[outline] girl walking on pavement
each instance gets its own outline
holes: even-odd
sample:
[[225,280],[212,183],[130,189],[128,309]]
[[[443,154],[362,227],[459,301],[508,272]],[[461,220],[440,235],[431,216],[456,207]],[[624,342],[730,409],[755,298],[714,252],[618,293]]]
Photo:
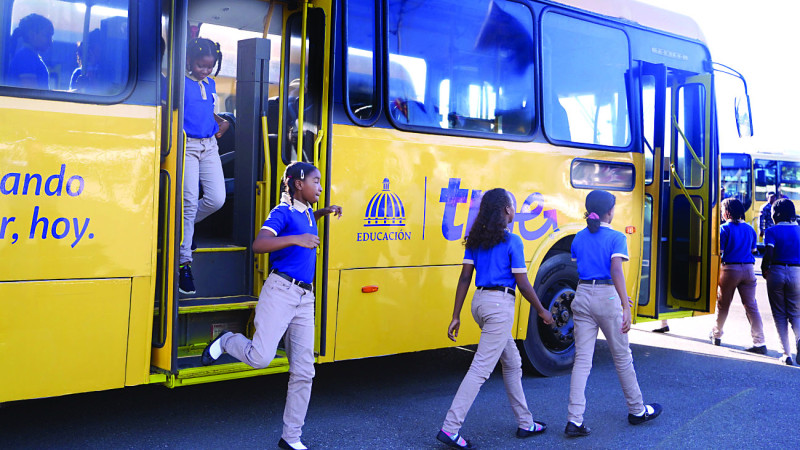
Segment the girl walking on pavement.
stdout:
[[278,443],[279,447],[288,450],[306,450],[300,439],[301,432],[308,406],[314,374],[314,315],[315,297],[312,284],[316,265],[316,247],[320,244],[316,221],[329,214],[340,217],[343,209],[335,204],[312,212],[311,205],[317,202],[322,191],[320,170],[308,163],[294,162],[286,168],[283,179],[284,187],[280,204],[271,211],[253,244],[254,253],[271,253],[272,269],[261,291],[255,312],[255,332],[252,341],[243,335],[224,331],[208,345],[202,355],[201,362],[205,365],[212,364],[225,352],[254,368],[267,368],[275,355],[280,339],[285,335],[285,348],[290,367],[282,436]]
[[754,271],[756,245],[757,239],[755,230],[745,222],[745,215],[742,203],[737,198],[728,198],[722,201],[722,218],[727,221],[720,228],[720,245],[722,265],[718,281],[719,285],[716,312],[716,323],[710,334],[710,340],[715,345],[720,346],[723,333],[723,327],[727,318],[734,293],[738,289],[739,294],[751,327],[751,335],[754,346],[745,350],[752,353],[763,354],[767,353],[762,321],[758,308],[755,296],[757,281]]
[[481,329],[479,344],[471,365],[456,394],[437,439],[451,447],[465,449],[475,448],[469,441],[460,436],[459,432],[467,414],[482,385],[488,378],[499,360],[502,364],[503,380],[518,426],[516,433],[517,438],[525,438],[545,431],[546,424],[534,421],[528,408],[521,382],[522,370],[521,357],[511,333],[514,318],[515,290],[518,286],[522,294],[534,307],[545,324],[553,324],[552,314],[543,307],[528,280],[521,238],[509,232],[508,225],[514,221],[515,211],[510,195],[504,189],[496,188],[485,193],[482,197],[478,214],[464,242],[466,249],[461,273],[458,280],[452,320],[448,328],[448,337],[455,342],[460,326],[461,310],[475,271],[477,289],[472,300],[471,310],[473,317]]
[[637,379],[627,333],[631,325],[631,311],[621,262],[629,260],[625,235],[611,228],[610,224],[614,218],[615,196],[606,191],[594,190],[588,194],[585,202],[587,227],[576,234],[571,247],[572,258],[577,261],[579,280],[574,299],[571,305],[574,323],[575,359],[571,377],[567,424],[564,433],[569,437],[588,436],[591,430],[583,423],[586,404],[585,389],[590,372],[598,329],[602,330],[606,338],[628,407],[628,420],[630,424],[637,425],[656,418],[662,412],[662,407],[656,403],[644,405]]

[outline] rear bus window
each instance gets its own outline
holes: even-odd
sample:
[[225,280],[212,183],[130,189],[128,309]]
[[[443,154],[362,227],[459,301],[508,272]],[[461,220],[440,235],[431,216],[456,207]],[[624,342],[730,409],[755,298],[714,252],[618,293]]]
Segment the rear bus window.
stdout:
[[387,22],[388,64],[388,96],[386,107],[393,122],[399,126],[435,128],[446,130],[462,130],[482,133],[525,136],[531,133],[535,105],[534,81],[533,17],[530,10],[522,4],[501,0],[443,1],[426,3],[426,7],[415,6],[404,0],[388,0]]
[[8,16],[4,16],[3,30],[8,31],[0,40],[0,85],[35,91],[55,91],[104,96],[113,96],[121,93],[128,85],[129,65],[129,0],[79,1],[32,0],[16,0]]
[[550,139],[585,144],[614,147],[628,147],[631,141],[629,113],[626,89],[626,77],[629,67],[629,52],[627,38],[623,31],[555,13],[549,13],[544,16],[542,28],[542,71],[544,132]]

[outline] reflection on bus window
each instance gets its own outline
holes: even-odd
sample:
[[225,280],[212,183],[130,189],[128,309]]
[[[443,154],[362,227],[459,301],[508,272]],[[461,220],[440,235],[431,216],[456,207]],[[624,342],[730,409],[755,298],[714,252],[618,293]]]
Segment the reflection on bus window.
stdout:
[[777,165],[776,161],[765,160],[761,159],[755,159],[753,163],[755,182],[755,200],[761,202],[766,201],[768,192],[777,192]]
[[579,143],[618,147],[627,147],[630,143],[630,126],[625,76],[629,68],[628,40],[625,34],[620,30],[553,13],[544,15],[542,29],[542,41],[543,113],[545,134],[552,139]]
[[723,199],[732,197],[740,200],[744,206],[745,210],[749,210],[752,200],[750,193],[751,180],[750,159],[748,155],[740,154],[728,154],[722,155],[721,162],[721,173],[722,191]]
[[12,30],[10,38],[0,41],[0,85],[40,90],[55,90],[97,95],[117,95],[127,86],[129,62],[128,0],[107,0],[90,2],[45,0],[19,0],[14,2],[9,15],[0,17],[9,22],[2,23],[4,29]]
[[782,161],[780,164],[780,194],[791,200],[800,200],[800,164],[794,162]]
[[349,2],[346,7],[347,33],[347,89],[348,103],[350,110],[356,118],[366,120],[373,118],[376,112],[377,98],[376,73],[374,53],[376,43],[375,36],[375,21],[376,17],[375,2]]
[[678,104],[676,108],[679,112],[676,118],[680,132],[672,133],[676,141],[676,171],[682,182],[687,187],[698,187],[702,185],[704,170],[698,161],[703,161],[705,153],[705,119],[704,121],[706,95],[705,88],[702,84],[688,84],[679,88],[678,93]]
[[388,0],[388,30],[389,70],[387,111],[396,124],[501,134],[526,135],[531,133],[534,109],[533,22],[531,11],[521,4],[504,0],[443,1],[427,3],[425,9],[403,0]]

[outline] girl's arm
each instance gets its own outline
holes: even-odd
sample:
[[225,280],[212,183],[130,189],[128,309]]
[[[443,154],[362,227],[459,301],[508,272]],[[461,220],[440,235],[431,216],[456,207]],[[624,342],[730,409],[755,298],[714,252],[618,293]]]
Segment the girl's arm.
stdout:
[[215,135],[216,138],[220,138],[229,128],[230,125],[229,122],[216,114],[214,114],[214,118],[217,123],[219,127],[219,130]]
[[523,296],[536,310],[538,315],[543,320],[545,324],[552,324],[554,320],[550,311],[544,308],[529,281],[526,273],[514,273],[515,280],[520,291]]
[[448,329],[448,338],[455,342],[457,337],[460,326],[460,315],[464,301],[472,281],[472,276],[474,268],[474,264],[462,264],[462,270],[458,280],[455,299],[452,319]]
[[762,272],[762,277],[766,278],[768,274],[770,265],[772,260],[774,256],[774,248],[771,246],[765,246],[765,253],[762,260],[761,270]]
[[623,259],[620,257],[613,257],[611,260],[610,271],[611,277],[621,302],[623,317],[621,332],[626,333],[630,330],[631,324],[631,313],[629,299],[627,292],[622,266]]
[[342,217],[342,208],[337,205],[329,205],[331,206],[314,211],[314,216],[315,220],[319,220],[320,218],[332,213],[336,217]]
[[290,246],[295,245],[307,248],[316,248],[319,244],[319,236],[312,234],[293,235],[281,236],[277,236],[271,231],[267,229],[261,229],[252,246],[254,253],[268,253],[282,249]]

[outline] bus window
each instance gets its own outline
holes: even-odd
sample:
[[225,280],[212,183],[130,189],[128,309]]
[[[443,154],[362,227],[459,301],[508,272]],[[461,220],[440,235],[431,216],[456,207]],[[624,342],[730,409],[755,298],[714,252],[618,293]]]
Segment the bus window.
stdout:
[[389,62],[388,98],[386,103],[389,115],[395,124],[486,133],[524,136],[531,133],[535,103],[534,99],[533,18],[530,10],[522,4],[504,0],[485,0],[465,2],[450,1],[432,2],[426,8],[412,7],[404,0],[389,0],[387,15]]
[[89,2],[44,0],[18,0],[13,3],[10,16],[10,24],[4,24],[12,31],[9,39],[1,40],[2,46],[0,53],[0,85],[36,90],[62,91],[96,95],[111,96],[120,94],[128,84],[129,60],[128,0],[106,0]]
[[543,114],[545,135],[554,140],[614,147],[628,147],[631,139],[626,83],[626,74],[629,69],[629,54],[627,37],[623,31],[555,13],[548,13],[543,17],[542,40]]
[[642,89],[642,110],[643,126],[642,130],[645,161],[645,184],[649,185],[653,182],[654,176],[654,166],[655,124],[655,77],[651,75],[646,75],[641,77]]
[[761,202],[766,201],[768,192],[777,192],[777,165],[776,161],[765,160],[761,159],[755,159],[753,165],[755,177],[755,200]]
[[346,32],[345,36],[347,43],[347,100],[349,109],[355,118],[362,120],[369,120],[373,118],[377,110],[376,62],[374,56],[376,41],[375,27],[376,19],[375,2],[349,2],[346,6]]
[[750,208],[752,201],[750,192],[751,180],[750,159],[748,155],[742,154],[723,154],[721,158],[721,178],[723,194],[723,199],[732,197],[739,199],[742,203],[746,211]]
[[780,164],[780,194],[792,200],[800,200],[800,163],[783,161]]
[[678,97],[678,104],[675,108],[677,123],[683,135],[672,136],[676,139],[676,159],[675,164],[677,173],[686,187],[700,187],[703,182],[703,169],[699,161],[703,161],[705,152],[705,123],[704,119],[706,95],[705,88],[702,84],[688,84],[680,87],[677,93]]

